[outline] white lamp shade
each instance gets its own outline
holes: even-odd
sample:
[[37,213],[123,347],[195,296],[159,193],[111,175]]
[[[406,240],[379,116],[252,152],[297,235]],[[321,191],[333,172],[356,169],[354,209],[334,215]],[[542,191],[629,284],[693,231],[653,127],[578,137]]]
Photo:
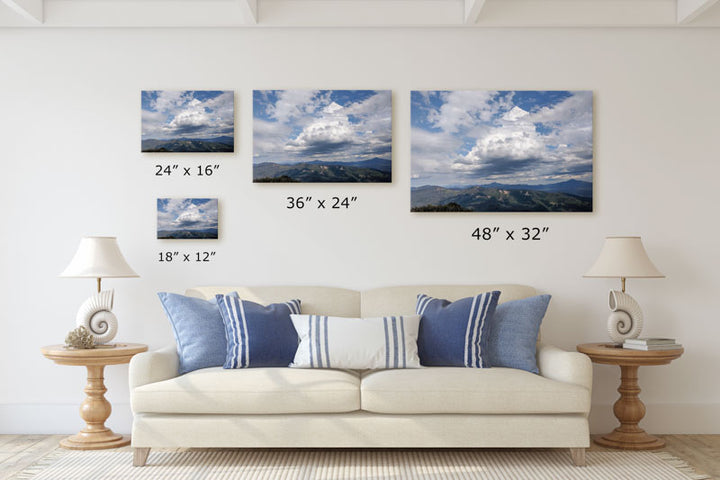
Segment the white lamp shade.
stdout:
[[119,248],[116,237],[83,237],[73,259],[60,276],[65,277],[114,278],[135,277],[139,276],[127,263]]
[[644,248],[640,237],[607,237],[599,256],[594,265],[585,273],[584,277],[638,278],[664,278],[663,274],[658,270],[649,258]]

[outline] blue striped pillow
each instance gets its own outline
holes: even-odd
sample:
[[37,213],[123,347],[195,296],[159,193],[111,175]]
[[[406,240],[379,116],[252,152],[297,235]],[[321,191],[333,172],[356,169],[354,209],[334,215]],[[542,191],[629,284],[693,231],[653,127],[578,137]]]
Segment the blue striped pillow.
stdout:
[[476,368],[485,368],[490,366],[487,351],[487,342],[489,331],[489,321],[493,316],[500,295],[500,291],[492,291],[450,302],[446,300],[434,298],[420,293],[417,298],[416,311],[421,317],[418,338],[418,351],[421,364],[425,366],[452,366]]
[[289,315],[300,313],[300,300],[295,299],[284,303],[278,303],[265,306],[230,295],[215,295],[223,319],[227,344],[224,369],[263,367],[287,367],[292,361],[298,345],[298,337]]
[[293,362],[290,366],[300,368],[380,369],[403,368],[416,368],[420,366],[417,350],[417,335],[420,319],[419,315],[364,318],[352,318],[315,315],[291,315],[292,320],[300,340]]

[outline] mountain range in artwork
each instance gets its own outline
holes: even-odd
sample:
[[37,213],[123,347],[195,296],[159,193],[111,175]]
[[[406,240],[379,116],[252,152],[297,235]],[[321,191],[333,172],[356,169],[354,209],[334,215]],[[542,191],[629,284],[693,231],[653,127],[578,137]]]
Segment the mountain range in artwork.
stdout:
[[411,212],[593,212],[593,96],[591,91],[479,91],[411,91],[411,155],[412,159],[411,196]]
[[234,137],[221,136],[216,138],[196,139],[168,139],[164,140],[156,139],[148,139],[142,141],[142,152],[234,152]]
[[387,183],[392,181],[392,108],[390,91],[364,90],[255,90],[253,94],[253,181],[257,183],[296,183],[300,182],[331,183]]
[[349,162],[315,161],[284,164],[265,162],[255,165],[253,172],[253,181],[259,183],[327,182],[341,183],[352,182],[391,182],[391,173],[392,161],[380,158],[376,158],[368,160]]
[[539,185],[510,185],[492,184],[481,186],[450,188],[435,186],[414,187],[411,192],[411,211],[416,212],[582,212],[592,212],[592,183],[572,180],[555,184]]
[[187,152],[191,153],[212,152],[234,152],[234,92],[230,91],[143,91],[141,96],[142,114],[142,133],[141,152]]

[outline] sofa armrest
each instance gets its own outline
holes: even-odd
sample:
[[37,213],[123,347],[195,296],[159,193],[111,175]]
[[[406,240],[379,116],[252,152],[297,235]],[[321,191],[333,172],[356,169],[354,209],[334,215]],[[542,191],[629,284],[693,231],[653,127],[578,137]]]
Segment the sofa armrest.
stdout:
[[587,356],[578,352],[572,352],[566,351],[554,346],[540,343],[537,348],[537,361],[540,375],[553,380],[580,385],[592,392],[592,362]]
[[175,344],[156,351],[146,352],[136,355],[131,359],[129,367],[129,383],[131,393],[136,387],[165,380],[178,376],[179,359]]

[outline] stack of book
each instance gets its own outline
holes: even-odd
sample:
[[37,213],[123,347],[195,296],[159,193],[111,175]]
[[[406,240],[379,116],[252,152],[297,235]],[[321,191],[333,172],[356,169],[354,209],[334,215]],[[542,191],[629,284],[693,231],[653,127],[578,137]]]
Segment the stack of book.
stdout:
[[674,338],[636,338],[634,339],[624,339],[623,348],[627,349],[651,351],[652,350],[668,350],[682,348],[682,345],[678,344]]

